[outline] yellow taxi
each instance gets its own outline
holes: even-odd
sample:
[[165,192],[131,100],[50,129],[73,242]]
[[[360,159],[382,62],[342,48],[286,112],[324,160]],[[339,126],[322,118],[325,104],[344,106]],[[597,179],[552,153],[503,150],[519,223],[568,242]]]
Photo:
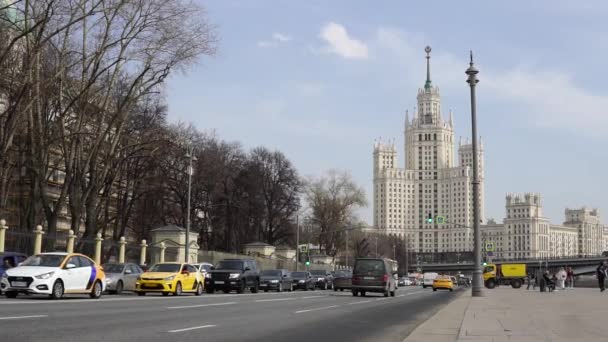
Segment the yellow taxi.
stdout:
[[170,293],[176,296],[186,293],[193,293],[198,296],[202,294],[204,289],[204,276],[199,272],[195,266],[183,263],[157,263],[147,271],[141,274],[137,280],[135,286],[135,291],[139,296],[143,296],[150,292],[159,292],[166,296]]
[[451,291],[453,291],[454,285],[454,283],[450,276],[439,276],[438,277],[434,279],[432,287],[434,292],[438,290],[436,289],[445,289]]

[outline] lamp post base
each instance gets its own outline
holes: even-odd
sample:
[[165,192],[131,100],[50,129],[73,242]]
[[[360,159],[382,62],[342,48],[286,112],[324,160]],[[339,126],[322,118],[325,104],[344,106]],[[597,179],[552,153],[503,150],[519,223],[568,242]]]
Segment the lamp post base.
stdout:
[[472,286],[472,297],[484,297],[486,296],[485,291],[482,274],[480,271],[474,271],[473,273]]

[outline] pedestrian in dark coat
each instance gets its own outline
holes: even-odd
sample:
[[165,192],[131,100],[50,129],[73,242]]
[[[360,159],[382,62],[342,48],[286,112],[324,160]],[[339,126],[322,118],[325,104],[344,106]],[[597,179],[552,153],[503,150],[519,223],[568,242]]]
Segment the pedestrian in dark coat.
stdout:
[[597,267],[596,271],[598,282],[599,287],[602,293],[605,291],[605,280],[607,275],[608,267],[608,262],[604,261]]

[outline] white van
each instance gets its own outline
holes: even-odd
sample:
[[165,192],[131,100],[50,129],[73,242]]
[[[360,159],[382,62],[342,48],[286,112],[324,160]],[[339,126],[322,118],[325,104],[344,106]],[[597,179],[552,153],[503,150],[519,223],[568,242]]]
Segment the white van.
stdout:
[[434,279],[437,278],[438,274],[438,273],[433,272],[423,273],[423,288],[430,287],[432,287]]

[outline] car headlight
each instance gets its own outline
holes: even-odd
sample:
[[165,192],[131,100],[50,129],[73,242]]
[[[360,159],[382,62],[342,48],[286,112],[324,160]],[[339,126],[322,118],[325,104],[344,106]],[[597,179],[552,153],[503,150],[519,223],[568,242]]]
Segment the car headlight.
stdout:
[[270,283],[277,283],[280,281],[276,280],[270,280]]
[[208,274],[204,274],[205,278],[208,279],[212,279],[212,274],[210,273],[206,273]]
[[325,279],[323,278],[318,278],[318,281],[322,281]]
[[299,280],[299,283],[304,283],[306,281],[303,280]]
[[164,280],[166,281],[170,281],[175,279],[175,275],[173,275],[171,276],[165,277]]
[[235,279],[239,278],[241,274],[239,273],[232,273],[229,275],[229,279]]
[[55,272],[49,272],[47,273],[46,273],[35,276],[35,278],[40,279],[47,279],[51,277],[54,273]]
[[1,279],[8,279],[8,275],[5,273],[3,273],[1,277]]

